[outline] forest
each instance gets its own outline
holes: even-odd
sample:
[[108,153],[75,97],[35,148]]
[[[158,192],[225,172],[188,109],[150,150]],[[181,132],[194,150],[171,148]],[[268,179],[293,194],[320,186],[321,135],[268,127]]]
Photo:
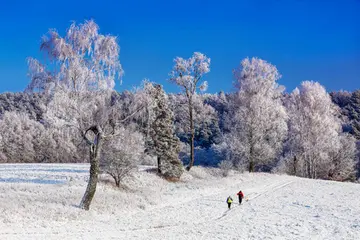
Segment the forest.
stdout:
[[355,181],[359,178],[360,120],[360,90],[328,92],[319,82],[305,81],[292,91],[286,92],[285,87],[278,84],[281,74],[275,65],[256,57],[243,59],[233,73],[234,92],[206,93],[207,88],[206,75],[210,70],[211,62],[209,57],[197,51],[190,58],[175,57],[173,69],[169,69],[169,81],[179,86],[180,93],[166,93],[161,85],[146,79],[139,87],[122,92],[114,91],[115,83],[120,83],[123,70],[120,61],[120,49],[115,36],[100,34],[98,25],[92,20],[80,24],[72,23],[64,37],[55,30],[49,30],[41,40],[40,51],[46,55],[46,62],[28,57],[29,73],[29,83],[24,92],[0,94],[0,163],[91,163],[91,171],[108,173],[114,180],[117,187],[139,165],[156,165],[160,176],[173,181],[178,180],[185,169],[191,171],[192,165],[198,165],[221,168],[225,177],[231,168],[239,171],[284,173],[309,178],[342,181]]

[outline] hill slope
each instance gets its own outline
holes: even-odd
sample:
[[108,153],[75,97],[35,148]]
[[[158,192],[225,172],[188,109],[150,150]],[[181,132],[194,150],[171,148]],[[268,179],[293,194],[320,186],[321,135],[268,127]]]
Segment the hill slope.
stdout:
[[[0,229],[0,239],[213,239],[360,239],[360,185],[356,184],[304,179],[300,178],[260,173],[252,174],[233,174],[226,178],[217,177],[217,171],[194,167],[191,172],[184,175],[180,183],[169,183],[150,173],[143,171],[136,173],[133,180],[127,180],[125,189],[120,191],[107,182],[105,176],[98,188],[91,210],[87,212],[80,210],[77,206],[81,199],[86,183],[88,166],[84,164],[2,164],[0,168],[0,210],[1,214]],[[236,194],[241,188],[247,199],[241,206],[237,204]],[[236,200],[229,211],[225,200],[230,195]]]

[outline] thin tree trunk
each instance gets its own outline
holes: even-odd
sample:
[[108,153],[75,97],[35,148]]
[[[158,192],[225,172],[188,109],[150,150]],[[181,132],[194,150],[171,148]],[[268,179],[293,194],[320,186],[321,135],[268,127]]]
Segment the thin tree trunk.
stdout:
[[157,156],[158,169],[158,173],[161,174],[161,160],[160,156]]
[[255,166],[253,154],[254,154],[254,150],[253,147],[254,149],[253,138],[252,129],[250,128],[249,136],[250,138],[250,145],[249,162],[249,172],[254,172],[254,168]]
[[314,165],[313,172],[314,179],[317,179],[317,162],[319,161],[315,160],[314,159],[313,167]]
[[190,126],[190,133],[191,131],[190,144],[191,149],[190,152],[190,160],[189,164],[186,168],[187,171],[189,171],[194,164],[194,143],[195,133],[194,128],[193,113],[193,109],[192,100],[190,97],[189,102],[189,108]]
[[307,154],[305,154],[305,158],[306,168],[307,178],[312,178],[311,169],[311,161],[310,156],[309,158]]
[[250,150],[249,165],[249,172],[254,172],[254,167],[253,152],[253,147],[251,143]]
[[96,126],[89,129],[91,131],[96,135],[94,143],[90,146],[90,175],[86,191],[84,195],[80,204],[81,209],[89,210],[91,203],[96,191],[96,185],[97,187],[99,168],[100,156],[102,145],[102,133],[99,126]]

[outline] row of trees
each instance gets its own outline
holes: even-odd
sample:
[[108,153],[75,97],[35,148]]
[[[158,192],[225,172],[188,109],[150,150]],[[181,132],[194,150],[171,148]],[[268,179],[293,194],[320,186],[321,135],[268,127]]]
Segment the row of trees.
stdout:
[[[301,159],[300,155],[306,156],[302,151],[311,147],[325,153],[324,148],[315,144],[308,143],[309,147],[299,145],[312,137],[314,143],[321,143],[326,145],[327,141],[319,139],[327,136],[331,139],[336,139],[336,134],[340,134],[342,139],[350,139],[355,136],[349,128],[350,121],[340,119],[347,117],[340,114],[336,106],[332,104],[324,89],[316,83],[306,82],[297,90],[290,94],[283,95],[282,100],[285,104],[285,109],[289,119],[285,120],[288,130],[282,143],[280,155],[273,159],[266,157],[257,157],[255,170],[269,170],[278,164],[278,158],[287,159],[289,173],[310,177],[309,173],[300,172]],[[25,112],[20,108],[15,108],[10,111],[5,111],[2,115],[2,134],[3,142],[2,147],[1,162],[81,162],[86,161],[88,151],[77,130],[67,126],[63,127],[65,123],[56,123],[45,117],[39,121],[29,118],[34,114]],[[224,159],[230,159],[235,168],[249,169],[249,161],[245,160],[246,149],[239,136],[246,133],[243,129],[250,129],[250,127],[242,125],[247,122],[237,120],[239,116],[231,113],[240,105],[234,105],[236,94],[220,94],[194,95],[195,156],[197,164],[214,166]],[[167,124],[172,128],[174,123],[175,134],[181,139],[179,153],[183,162],[189,162],[189,155],[187,134],[187,125],[186,110],[182,95],[163,95],[170,109],[163,112],[170,114],[174,113],[175,122]],[[131,121],[126,122],[123,127],[135,133],[141,133],[146,146],[146,155],[141,158],[146,160],[149,154],[154,155],[154,150],[150,151],[151,147],[150,134],[153,130],[148,127],[148,112],[134,117]],[[119,120],[131,112],[130,108],[138,95],[130,92],[119,93],[113,93],[108,98],[109,107],[117,110]],[[330,114],[319,113],[319,107],[323,99],[327,99],[327,105],[332,106]],[[351,139],[352,145],[343,149],[353,152],[355,139]],[[256,147],[261,150],[265,156],[271,156],[266,151],[266,147]],[[76,115],[70,109],[66,109],[64,115],[68,114]],[[315,99],[316,104],[308,102],[306,98]],[[260,131],[258,126],[264,126],[256,122],[254,129]],[[330,149],[339,149],[339,145],[334,144]],[[49,112],[41,112],[40,115],[48,116]],[[271,124],[268,117],[263,121]],[[270,138],[263,142],[270,144]],[[318,89],[315,91],[305,90],[313,88]],[[262,144],[261,140],[257,140],[256,144]],[[85,104],[91,101],[84,98]],[[162,125],[162,120],[158,119],[158,123]],[[1,98],[10,94],[2,94]],[[37,105],[43,105],[40,100]],[[284,138],[284,134],[278,136]],[[349,130],[349,133],[343,131]],[[342,140],[342,144],[346,143]]]
[[[205,74],[210,71],[210,59],[197,51],[190,59],[176,58],[169,80],[183,89],[181,94],[166,94],[160,85],[145,80],[142,87],[131,92],[118,93],[113,90],[116,80],[121,78],[123,72],[119,59],[119,47],[114,36],[100,34],[98,26],[91,20],[79,25],[72,24],[64,38],[53,29],[43,37],[40,48],[48,59],[42,63],[29,57],[29,75],[31,80],[24,94],[5,94],[0,97],[1,104],[0,111],[1,116],[0,161],[5,162],[60,162],[83,161],[88,155],[90,163],[90,178],[81,205],[85,209],[89,209],[96,187],[100,169],[114,178],[116,185],[120,185],[121,180],[146,159],[155,158],[159,173],[167,179],[178,180],[183,172],[182,162],[186,162],[189,171],[196,161],[206,164],[218,164],[225,168],[245,169],[251,172],[276,170],[304,177],[346,180],[354,178],[357,158],[356,144],[357,130],[359,110],[356,94],[349,99],[343,94],[332,94],[333,100],[343,108],[342,114],[332,101],[330,96],[319,83],[307,81],[303,83],[290,94],[284,93],[284,88],[276,83],[281,76],[275,66],[258,58],[244,59],[234,73],[236,93],[198,94],[198,90],[205,91],[208,82],[200,82]],[[350,129],[350,134],[344,133],[343,129]]]

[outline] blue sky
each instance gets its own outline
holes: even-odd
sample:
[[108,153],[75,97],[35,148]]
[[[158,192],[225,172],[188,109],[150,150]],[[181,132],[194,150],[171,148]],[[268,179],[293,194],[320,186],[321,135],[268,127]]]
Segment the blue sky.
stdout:
[[266,60],[277,66],[283,76],[280,82],[290,91],[304,80],[318,81],[330,91],[343,89],[351,91],[360,87],[360,0],[245,0],[229,1],[187,0],[177,1],[165,0],[91,1],[66,0],[58,1],[31,1],[1,0],[0,7],[0,92],[13,91],[23,91],[28,83],[26,57],[30,56],[41,57],[39,50],[40,37],[50,28],[56,28],[63,36],[72,21],[81,22],[85,19],[94,19],[100,27],[100,33],[117,35],[121,49],[120,60],[125,71],[122,85],[117,84],[116,89],[121,91],[139,85],[142,79],[146,78],[164,85],[166,91],[177,92],[178,88],[167,81],[175,56],[189,58],[194,51],[199,51],[211,58],[211,72],[204,76],[209,83],[209,92],[232,91],[232,70],[237,67],[243,58],[256,56]]

